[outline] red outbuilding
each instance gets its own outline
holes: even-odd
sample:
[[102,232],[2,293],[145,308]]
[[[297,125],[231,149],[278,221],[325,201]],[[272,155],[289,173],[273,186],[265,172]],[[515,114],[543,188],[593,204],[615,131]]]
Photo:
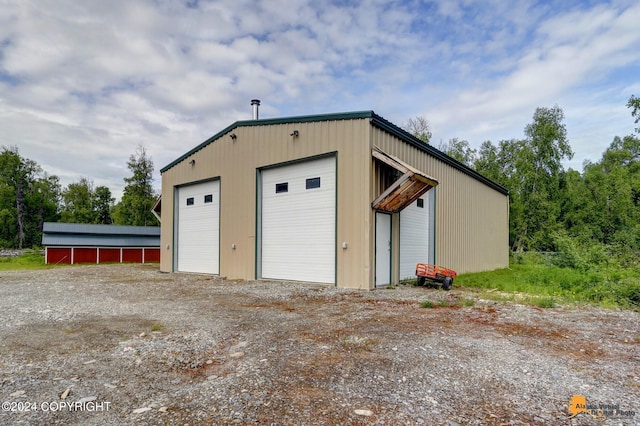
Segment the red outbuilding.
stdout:
[[106,225],[46,222],[43,227],[43,235],[42,244],[45,248],[45,263],[50,264],[85,264],[108,263],[152,263],[159,262],[160,254],[160,227]]

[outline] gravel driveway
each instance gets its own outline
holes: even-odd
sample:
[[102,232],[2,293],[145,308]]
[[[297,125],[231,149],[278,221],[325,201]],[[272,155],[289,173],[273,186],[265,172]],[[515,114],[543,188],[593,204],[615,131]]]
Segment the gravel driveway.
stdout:
[[[411,287],[363,292],[303,283],[273,282],[238,282],[197,275],[159,273],[156,265],[104,265],[0,273],[0,393],[3,403],[0,424],[85,425],[126,424],[154,425],[245,424],[339,424],[511,425],[527,424],[624,425],[640,424],[640,312],[588,308],[562,307],[544,310],[512,303],[481,300],[476,292],[455,287],[450,293],[435,289]],[[569,403],[575,394],[587,403],[587,409]],[[433,310],[419,307],[424,299],[436,302]],[[606,420],[596,420],[599,406]]]

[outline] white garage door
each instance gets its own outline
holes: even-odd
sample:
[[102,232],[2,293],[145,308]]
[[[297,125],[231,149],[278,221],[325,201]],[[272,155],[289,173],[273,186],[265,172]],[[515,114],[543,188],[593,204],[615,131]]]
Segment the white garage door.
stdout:
[[261,207],[262,218],[261,225],[261,277],[266,278],[329,283],[335,283],[335,268],[336,184],[335,157],[331,157],[264,170],[261,175],[262,192]]
[[177,255],[177,271],[219,274],[219,222],[220,200],[220,182],[216,180],[179,187],[177,199],[178,204]]
[[434,259],[433,240],[434,233],[433,208],[433,199],[434,191],[430,190],[419,199],[400,212],[400,279],[415,277],[415,267],[417,263],[433,263]]

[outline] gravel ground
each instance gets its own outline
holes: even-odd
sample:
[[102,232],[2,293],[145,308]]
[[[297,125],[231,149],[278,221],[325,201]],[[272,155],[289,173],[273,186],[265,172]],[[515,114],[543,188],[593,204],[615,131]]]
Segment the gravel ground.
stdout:
[[[404,286],[369,292],[345,290],[307,283],[230,281],[208,276],[158,273],[156,265],[103,265],[0,273],[0,393],[3,403],[0,424],[84,425],[327,424],[519,425],[526,424],[604,425],[640,425],[640,313],[583,307],[560,307],[544,310],[514,303],[483,300],[471,290],[455,287],[452,291]],[[583,412],[569,420],[571,396],[583,395],[589,408],[607,403],[624,412],[604,412],[606,420],[598,420]],[[420,308],[423,300],[435,301],[435,309]]]

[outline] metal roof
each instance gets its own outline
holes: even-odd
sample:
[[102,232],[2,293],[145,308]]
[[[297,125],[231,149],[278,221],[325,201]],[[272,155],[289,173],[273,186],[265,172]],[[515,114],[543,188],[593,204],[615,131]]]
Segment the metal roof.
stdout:
[[237,121],[195,147],[161,169],[159,172],[163,173],[219,138],[239,127],[309,122],[332,121],[358,119],[369,119],[371,124],[397,137],[401,140],[437,158],[447,164],[489,186],[500,193],[508,195],[508,190],[501,185],[491,180],[432,146],[424,142],[403,129],[388,121],[371,110],[326,114],[289,117],[266,119]]
[[42,246],[79,246],[122,247],[160,247],[160,227],[131,226],[111,225],[79,224],[66,223],[44,222],[43,229]]

